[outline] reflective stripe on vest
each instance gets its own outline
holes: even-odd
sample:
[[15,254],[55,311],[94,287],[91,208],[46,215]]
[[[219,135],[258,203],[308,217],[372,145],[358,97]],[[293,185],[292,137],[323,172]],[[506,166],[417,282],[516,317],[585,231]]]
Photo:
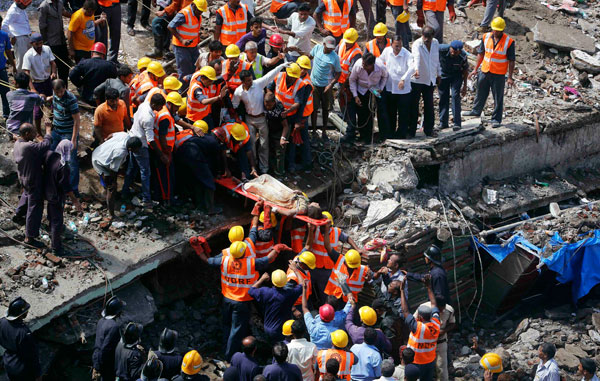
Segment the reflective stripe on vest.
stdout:
[[144,100],[144,102],[150,103],[150,99],[151,99],[153,95],[157,94],[161,94],[166,100],[166,95],[165,91],[158,87],[153,87],[155,88],[152,88],[148,91],[146,96]]
[[306,117],[311,115],[313,111],[313,91],[314,87],[312,86],[312,82],[310,81],[310,77],[311,76],[307,75],[303,78],[301,78],[304,86],[310,85],[311,89],[308,100],[307,101],[304,107],[303,113],[303,117]]
[[292,250],[296,253],[300,253],[301,252],[304,245],[304,240],[306,233],[306,226],[304,226],[294,229],[291,230],[291,246]]
[[[351,276],[349,270],[345,262],[345,257],[341,253],[335,265],[334,269],[347,276],[348,277],[346,283],[356,299],[363,287],[368,269],[368,267],[363,265],[353,271]],[[337,298],[342,297],[346,302],[348,298],[344,295],[341,289],[337,284],[337,276],[334,271],[332,271],[324,292],[329,295],[333,295]]]
[[340,83],[345,83],[350,74],[350,65],[354,57],[362,53],[358,44],[356,42],[350,50],[346,51],[346,47],[347,47],[346,43],[342,41],[339,50],[340,64],[342,71],[338,81]]
[[[376,57],[380,57],[381,53],[379,47],[376,42],[376,39],[373,39],[366,44],[366,49],[370,52]],[[391,40],[388,38],[386,38],[386,43],[385,47],[389,47],[391,44]]]
[[270,12],[273,13],[275,13],[279,11],[283,6],[289,2],[291,2],[291,0],[272,0],[270,8]]
[[317,357],[317,363],[319,371],[321,374],[321,378],[322,380],[322,375],[327,373],[326,364],[329,359],[334,358],[338,361],[339,365],[338,376],[343,379],[351,380],[351,371],[354,360],[354,354],[340,349],[332,348],[334,349],[327,349],[319,351]]
[[[304,280],[308,280],[308,285],[306,293],[307,300],[312,293],[312,287],[311,276],[310,271],[306,271],[306,274],[302,269],[298,268],[298,271],[301,275],[301,280],[299,281],[296,276],[295,272],[288,268],[287,273],[287,281],[293,280],[299,285],[303,284]],[[302,296],[299,297],[293,305],[301,305],[302,301]]]
[[242,122],[241,123],[245,128],[247,133],[245,141],[239,142],[234,139],[232,135],[231,130],[234,124],[232,121],[223,125],[226,135],[227,141],[227,146],[231,151],[235,153],[245,144],[249,141],[250,135],[249,130],[246,124]]
[[489,72],[496,74],[505,75],[508,69],[508,64],[507,53],[508,49],[513,42],[512,38],[504,34],[495,47],[492,33],[486,33],[483,38],[485,50],[484,58],[481,67],[481,71],[485,73]]
[[[275,96],[282,104],[285,110],[289,110],[293,105],[295,103],[294,99],[297,92],[303,85],[303,81],[299,79],[295,79],[295,81],[292,87],[288,88],[286,83],[287,73],[278,73],[275,79]],[[296,110],[292,112],[287,113],[287,116],[291,116],[295,114]]]
[[446,8],[446,0],[423,0],[423,11],[429,11],[444,12]]
[[[251,64],[245,61],[241,61],[236,71],[227,81],[227,86],[233,91],[241,85],[241,80],[239,77],[240,72],[243,70],[251,70],[252,68]],[[225,73],[227,68],[230,64],[230,59],[226,59],[223,65],[223,69]]]
[[131,82],[130,84],[131,92],[131,98],[136,95],[137,91],[142,83],[148,78],[148,73],[147,71],[143,71],[135,76]]
[[175,147],[178,148],[186,141],[192,137],[194,135],[192,130],[188,129],[184,130],[176,133]]
[[[257,53],[255,60],[251,64],[252,71],[253,71],[256,79],[261,78],[263,75],[263,56]],[[240,56],[240,60],[250,63],[247,59],[247,57],[246,53],[242,53]]]
[[192,40],[192,44],[186,45],[173,35],[172,44],[180,47],[195,48],[199,42],[199,38],[200,28],[202,21],[202,17],[200,16],[196,17],[190,5],[189,5],[178,12],[185,16],[185,22],[175,28],[183,40]]
[[322,15],[324,27],[330,31],[335,37],[339,37],[350,27],[349,14],[353,4],[353,0],[344,0],[343,8],[341,10],[336,0],[324,0],[325,10]]
[[135,97],[139,97],[145,94],[153,88],[157,87],[158,83],[154,82],[148,75],[144,80],[145,81],[141,82],[136,91]]
[[159,133],[159,129],[158,127],[160,122],[165,119],[169,120],[169,128],[166,137],[167,146],[172,150],[174,146],[175,142],[175,124],[174,119],[171,114],[164,105],[160,111],[155,112],[156,116],[154,129],[155,141],[159,149],[163,150],[160,144]]
[[439,336],[440,323],[437,318],[432,318],[428,323],[421,322],[417,322],[417,331],[410,333],[407,346],[415,352],[414,364],[426,364],[435,361],[437,341]]
[[230,255],[227,256],[223,256],[221,260],[221,283],[223,296],[232,300],[239,301],[248,301],[253,299],[247,292],[258,279],[258,272],[255,271],[255,258],[247,258],[235,259]]
[[235,13],[229,8],[228,4],[224,5],[216,11],[222,17],[223,23],[221,29],[220,42],[225,46],[237,43],[246,32],[247,22],[248,22],[247,17],[248,10],[247,5],[240,3],[239,7]]
[[212,98],[217,96],[217,86],[213,84],[208,89],[203,85],[201,81],[190,81],[191,84],[187,94],[187,117],[193,121],[201,120],[211,113],[212,109],[211,104],[202,104],[200,100],[198,100],[195,94],[197,89],[201,89],[203,94],[208,98]]
[[[325,248],[324,243],[324,238],[319,229],[315,229],[315,235],[313,241],[312,251],[316,258],[316,267],[319,268],[332,269],[334,265]],[[332,249],[338,252],[342,251],[341,250],[341,245],[339,239],[341,232],[340,228],[335,227],[330,228],[330,241]]]
[[110,7],[115,4],[119,4],[121,2],[118,0],[98,0],[97,3],[102,7]]
[[[272,239],[268,241],[259,241],[258,239],[256,243],[254,243],[255,247],[256,253],[257,258],[261,258],[267,256],[272,249],[274,245],[274,240]],[[259,227],[258,226],[258,230],[264,230],[263,226]]]

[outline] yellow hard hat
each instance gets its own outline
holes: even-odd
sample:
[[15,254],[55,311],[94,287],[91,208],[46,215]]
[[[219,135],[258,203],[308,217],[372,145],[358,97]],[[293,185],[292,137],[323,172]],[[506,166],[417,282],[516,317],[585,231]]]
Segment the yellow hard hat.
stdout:
[[359,309],[359,315],[361,320],[364,324],[368,326],[372,326],[376,323],[377,319],[377,315],[374,309],[368,306],[364,306]]
[[358,251],[354,250],[355,249],[351,249],[346,252],[345,257],[345,261],[348,267],[353,268],[357,268],[360,266],[361,262],[361,257]]
[[194,5],[202,12],[205,12],[207,9],[207,1],[205,0],[193,0]]
[[410,17],[410,16],[409,12],[405,11],[402,12],[402,13],[397,16],[396,21],[400,22],[401,23],[405,23],[409,21]]
[[228,237],[231,243],[238,241],[242,241],[244,238],[244,229],[243,227],[238,225],[239,226],[234,226],[229,230]]
[[333,345],[338,348],[344,348],[347,346],[348,342],[348,336],[346,332],[344,330],[338,329],[330,334]]
[[234,139],[238,141],[242,141],[245,140],[248,135],[246,130],[244,126],[243,125],[239,123],[235,123],[232,128],[231,133],[233,135]]
[[187,109],[187,97],[183,97],[182,100],[182,104],[179,109],[179,113],[182,113],[186,111]]
[[287,320],[283,325],[282,330],[282,335],[285,336],[291,336],[292,334],[291,328],[293,323],[294,323],[294,320],[290,319],[291,320]]
[[323,211],[322,214],[324,216],[333,224],[333,218],[331,214],[332,213],[326,212],[328,211]]
[[506,25],[505,20],[501,17],[497,17],[493,19],[491,23],[491,29],[497,31],[502,31],[505,29]]
[[480,360],[480,364],[485,370],[489,370],[493,373],[499,373],[503,371],[503,366],[501,357],[495,353],[486,353]]
[[[194,122],[193,127],[199,128],[200,129],[206,134],[208,131],[208,124],[203,120],[198,120]],[[243,233],[243,228],[240,226],[236,226],[242,229],[242,233],[241,234],[243,239],[244,231]],[[231,231],[230,229],[230,233],[231,235]]]
[[314,269],[316,266],[316,258],[314,254],[312,252],[308,251],[303,251],[299,256],[299,261],[303,263],[311,269]]
[[301,71],[300,66],[296,63],[291,63],[290,65],[286,70],[287,75],[293,78],[299,78],[301,73]]
[[147,67],[147,71],[152,74],[153,74],[158,77],[162,77],[166,75],[166,74],[163,67],[161,63],[157,61],[151,61],[148,65]]
[[349,28],[344,32],[343,37],[344,42],[348,43],[349,44],[353,44],[358,38],[358,34],[357,30],[353,28]]
[[138,70],[145,69],[146,69],[152,60],[150,58],[146,57],[143,57],[138,60],[137,65]]
[[171,92],[167,95],[166,100],[167,103],[171,103],[180,108],[183,103],[183,100],[180,94],[175,91],[174,91],[172,92]]
[[247,247],[246,243],[242,241],[234,241],[230,246],[230,253],[233,257],[237,259],[243,257]]
[[196,350],[192,350],[185,354],[182,361],[181,370],[184,374],[189,375],[194,375],[200,372],[203,360],[200,354]]
[[[271,224],[272,226],[276,226],[277,225],[277,221],[275,213],[271,213]],[[262,223],[264,223],[264,212],[265,211],[261,212],[261,213],[259,217],[259,221]]]
[[204,76],[213,81],[217,79],[217,77],[216,72],[214,68],[210,66],[205,66],[200,69],[200,75],[203,76]]
[[240,50],[238,46],[234,44],[231,44],[227,46],[225,52],[226,57],[230,58],[239,57],[240,53]]
[[376,24],[373,31],[373,35],[376,36],[384,36],[388,33],[388,29],[386,25],[384,23],[380,22],[381,23]]
[[302,68],[310,70],[311,68],[311,62],[309,57],[305,55],[303,55],[299,57],[298,58],[296,62],[301,68]]
[[173,76],[169,76],[165,78],[163,82],[163,86],[165,90],[171,90],[175,91],[180,89],[182,85],[182,83],[175,77]]
[[271,275],[271,279],[274,286],[281,288],[285,286],[287,282],[287,277],[286,273],[282,270],[278,269],[278,270],[273,271]]

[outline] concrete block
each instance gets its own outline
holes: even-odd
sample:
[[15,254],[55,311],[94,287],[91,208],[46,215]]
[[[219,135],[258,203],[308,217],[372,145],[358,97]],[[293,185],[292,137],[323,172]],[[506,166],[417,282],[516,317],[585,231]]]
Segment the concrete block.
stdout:
[[538,21],[533,29],[534,37],[534,42],[535,42],[548,47],[553,47],[559,50],[566,51],[581,50],[589,54],[594,54],[595,50],[595,40],[576,29],[564,26],[552,24],[542,21]]

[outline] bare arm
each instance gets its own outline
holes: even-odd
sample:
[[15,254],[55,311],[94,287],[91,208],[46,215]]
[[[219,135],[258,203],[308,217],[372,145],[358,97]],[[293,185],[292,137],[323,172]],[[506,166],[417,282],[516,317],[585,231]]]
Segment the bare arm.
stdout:
[[308,280],[304,280],[304,281],[302,284],[302,310],[303,314],[310,313],[310,312],[307,306],[307,294]]
[[215,25],[214,38],[212,38],[216,41],[219,41],[221,33],[222,25]]
[[270,279],[269,273],[265,272],[258,281],[257,281],[250,287],[255,288],[260,288],[264,282]]
[[81,121],[80,117],[80,113],[79,112],[77,113],[72,115],[74,121],[73,132],[71,141],[73,145],[73,149],[77,149],[77,144],[79,132]]
[[409,316],[410,316],[409,308],[405,293],[404,292],[404,287],[406,280],[405,278],[401,283],[400,290],[401,304],[402,312],[405,318]]

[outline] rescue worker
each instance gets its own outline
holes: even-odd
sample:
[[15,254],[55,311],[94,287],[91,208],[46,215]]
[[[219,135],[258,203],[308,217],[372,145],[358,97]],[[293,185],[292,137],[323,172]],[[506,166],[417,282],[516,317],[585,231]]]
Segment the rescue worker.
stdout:
[[225,47],[235,43],[240,39],[249,31],[248,22],[253,16],[250,12],[247,5],[239,1],[241,0],[228,0],[227,3],[220,7],[216,13],[214,40],[220,41]]
[[313,18],[315,19],[318,30],[324,36],[328,36],[330,35],[336,38],[336,42],[339,42],[345,32],[350,28],[354,28],[356,24],[356,7],[353,0],[322,0],[314,11]]
[[353,67],[357,60],[362,57],[362,52],[360,47],[357,42],[358,36],[358,32],[353,27],[344,32],[343,39],[339,44],[336,50],[340,59],[340,64],[342,71],[338,81],[340,85],[340,89],[338,94],[339,98],[338,101],[346,122],[349,124],[345,135],[342,139],[343,142],[351,142],[349,136],[354,136],[357,127],[356,116],[356,105],[349,86],[349,77]]
[[429,275],[431,278],[431,284],[435,295],[436,294],[443,295],[447,304],[451,302],[450,294],[446,271],[443,266],[442,252],[436,245],[432,245],[423,253],[425,262],[429,267],[429,272],[425,274],[421,274],[403,271],[409,280],[421,282],[423,281],[425,277]]
[[4,369],[10,381],[42,381],[42,371],[39,360],[39,353],[38,346],[30,330],[24,322],[31,305],[22,298],[18,297],[9,304],[6,316],[0,319],[0,345],[5,351],[3,355],[3,359]]
[[79,90],[80,95],[83,100],[90,105],[95,106],[94,93],[95,88],[103,83],[109,78],[117,78],[117,66],[111,61],[106,61],[106,47],[102,42],[95,43],[91,51],[91,58],[87,59],[83,59],[72,68],[69,74],[69,79]]
[[[289,343],[292,337],[292,327],[293,323],[297,320],[290,319],[285,322],[282,327],[282,334],[284,338],[283,342],[284,341],[287,345]],[[289,279],[288,277],[288,281],[289,283]],[[300,298],[301,300],[301,295]]]
[[199,57],[199,52],[198,45],[200,42],[200,33],[202,22],[202,13],[207,10],[207,0],[194,0],[187,6],[180,10],[170,22],[168,26],[168,30],[173,36],[172,41],[177,68],[179,76],[186,85],[188,83],[185,77],[192,74],[195,68],[195,63]]
[[288,161],[292,172],[295,170],[296,146],[300,145],[303,169],[308,172],[312,169],[312,156],[310,140],[308,132],[308,119],[313,113],[314,108],[313,99],[313,94],[314,88],[310,78],[311,60],[306,56],[300,56],[296,62],[301,69],[300,78],[303,83],[303,90],[307,98],[306,103],[303,109],[302,114],[298,114],[298,119],[300,128],[294,127],[291,133],[291,142],[288,142]]
[[163,67],[161,63],[157,61],[151,61],[148,65],[145,73],[147,73],[137,87],[135,94],[135,98],[134,103],[137,105],[141,104],[147,96],[148,92],[152,89],[160,86],[162,87],[166,74]]
[[140,377],[142,369],[145,364],[144,360],[146,356],[144,349],[140,344],[141,341],[142,325],[134,322],[129,322],[126,327],[115,351],[115,368],[116,376],[119,381],[135,381]]
[[138,73],[135,75],[133,77],[129,84],[131,89],[130,94],[130,104],[133,99],[138,89],[142,82],[144,82],[148,75],[147,68],[152,60],[147,57],[141,57],[137,63]]
[[209,132],[215,127],[215,123],[212,117],[212,105],[217,102],[221,102],[228,94],[228,88],[215,83],[217,76],[215,69],[210,66],[205,66],[198,71],[198,76],[194,75],[191,80],[187,95],[187,118],[194,122],[202,120],[207,124]]
[[149,90],[146,94],[144,98],[144,102],[150,102],[153,95],[158,94],[162,95],[166,99],[167,95],[172,92],[177,91],[182,87],[183,83],[178,80],[175,76],[166,76],[163,81],[162,87],[155,87]]
[[[485,105],[490,89],[494,100],[494,109],[492,115],[491,122],[492,128],[500,127],[502,122],[504,92],[505,82],[509,87],[513,87],[514,81],[513,76],[515,64],[515,44],[514,40],[503,32],[506,25],[504,18],[497,17],[491,23],[492,31],[483,35],[481,43],[478,49],[478,56],[477,63],[468,77],[472,78],[478,75],[477,82],[477,89],[476,98],[472,110],[463,115],[468,116],[475,116],[479,117]],[[508,71],[508,78],[505,77]],[[479,67],[481,69],[478,74]]]
[[226,47],[225,54],[227,58],[223,64],[224,72],[222,76],[226,82],[228,87],[231,94],[233,94],[236,88],[240,86],[242,82],[239,75],[242,70],[247,70],[251,71],[252,65],[248,62],[240,60],[240,51],[236,44],[231,44]]
[[265,57],[269,59],[269,63],[264,70],[264,74],[270,72],[272,68],[287,57],[284,52],[284,45],[285,43],[282,36],[278,33],[273,33],[269,39],[269,44],[268,42],[270,48],[268,54],[267,52]]
[[102,312],[101,317],[97,324],[94,348],[92,359],[93,361],[93,373],[92,378],[97,380],[99,376],[104,381],[113,381],[115,378],[115,351],[120,339],[120,325],[117,321],[123,310],[124,304],[117,296],[113,296],[107,302]]
[[146,362],[141,372],[141,375],[139,380],[144,381],[168,381],[169,379],[162,377],[164,365],[157,357],[151,356]]
[[[241,172],[241,179],[244,180],[252,176],[257,177],[258,175],[256,169],[255,160],[249,143],[250,139],[250,134],[248,128],[245,124],[232,122],[227,122],[220,127],[211,131],[221,143],[222,143],[236,156]],[[225,171],[225,176],[230,178],[231,174],[226,166]],[[225,155],[224,160],[226,162],[226,157]],[[227,154],[224,150],[224,155]]]
[[[363,306],[358,309],[358,313],[361,323],[360,327],[354,323],[354,319],[356,310],[356,304],[354,301],[350,301],[352,307],[346,317],[345,324],[345,329],[351,339],[353,344],[360,344],[364,342],[364,338],[365,330],[369,327],[373,328],[377,322],[377,314],[374,309],[368,306]],[[391,355],[391,351],[392,347],[391,342],[380,329],[376,329],[377,337],[375,344],[374,344],[382,355],[384,354]]]
[[175,143],[175,120],[174,118],[183,102],[181,96],[176,92],[171,92],[166,99],[166,105],[157,114],[154,132],[155,140],[158,150],[150,149],[150,159],[151,167],[157,176],[151,176],[154,191],[155,191],[153,198],[165,202],[170,203],[173,198],[174,178],[173,151]]
[[386,24],[386,10],[388,3],[390,6],[391,12],[395,22],[395,35],[398,36],[404,46],[408,49],[412,38],[409,22],[410,16],[408,12],[408,0],[376,0],[376,20],[380,23]]
[[391,39],[387,38],[388,29],[385,24],[380,22],[381,23],[376,24],[373,30],[373,34],[375,38],[369,41],[366,45],[365,52],[369,52],[373,54],[376,58],[380,57],[381,53],[387,47],[391,46]]
[[331,341],[334,347],[330,349],[323,349],[318,352],[317,359],[317,367],[321,376],[327,373],[326,363],[332,358],[335,358],[339,363],[339,369],[337,375],[340,379],[351,381],[351,369],[353,365],[357,363],[358,360],[352,352],[346,351],[348,344],[348,336],[346,332],[340,329],[331,333]]
[[158,360],[160,360],[162,364],[162,371],[161,376],[170,380],[178,375],[183,357],[176,348],[178,336],[178,332],[165,327],[160,336],[158,350],[154,352]]
[[[272,213],[270,205],[266,205],[258,217],[254,214],[251,225],[251,231],[254,227],[257,231],[257,238],[255,243],[256,251],[256,256],[259,258],[266,256],[271,250],[274,245],[274,230],[277,226],[277,219],[274,213]],[[257,226],[259,221],[263,226]]]
[[266,257],[258,258],[245,257],[247,246],[246,242],[236,241],[231,244],[229,249],[230,255],[220,254],[209,259],[204,251],[198,253],[200,259],[212,267],[221,267],[221,285],[223,297],[223,306],[222,315],[224,330],[224,351],[226,360],[229,362],[234,353],[239,351],[242,339],[247,336],[249,330],[250,308],[249,302],[253,299],[249,294],[250,287],[260,278],[258,272],[267,270],[268,266],[276,259],[280,252],[292,249],[283,244],[277,244]]
[[402,312],[406,323],[410,330],[408,343],[408,347],[415,351],[415,355],[413,363],[419,367],[421,381],[431,381],[434,379],[437,342],[440,331],[439,311],[436,304],[436,300],[431,285],[431,276],[427,275],[423,279],[427,289],[427,292],[431,307],[424,305],[419,306],[418,311],[418,317],[415,319],[409,310],[407,299],[404,289],[406,278],[402,281],[400,289],[401,296]]
[[443,30],[445,9],[448,8],[450,22],[454,22],[456,18],[456,15],[454,7],[454,0],[417,0],[417,25],[422,28],[425,24],[434,30],[434,37],[441,45],[443,42]]
[[179,375],[172,380],[174,381],[209,381],[210,379],[208,376],[199,374],[202,369],[203,360],[200,354],[195,350],[187,352],[183,359],[181,363],[181,371]]
[[[293,262],[297,268],[297,271],[293,271],[290,267],[287,271],[287,277],[288,283],[302,285],[305,280],[308,280],[307,289],[307,298],[309,301],[312,294],[312,289],[311,270],[314,270],[316,265],[316,260],[315,256],[312,252],[305,250],[294,258]],[[296,319],[300,319],[302,316],[302,312],[301,308],[302,300],[300,295],[292,308],[292,313]]]

